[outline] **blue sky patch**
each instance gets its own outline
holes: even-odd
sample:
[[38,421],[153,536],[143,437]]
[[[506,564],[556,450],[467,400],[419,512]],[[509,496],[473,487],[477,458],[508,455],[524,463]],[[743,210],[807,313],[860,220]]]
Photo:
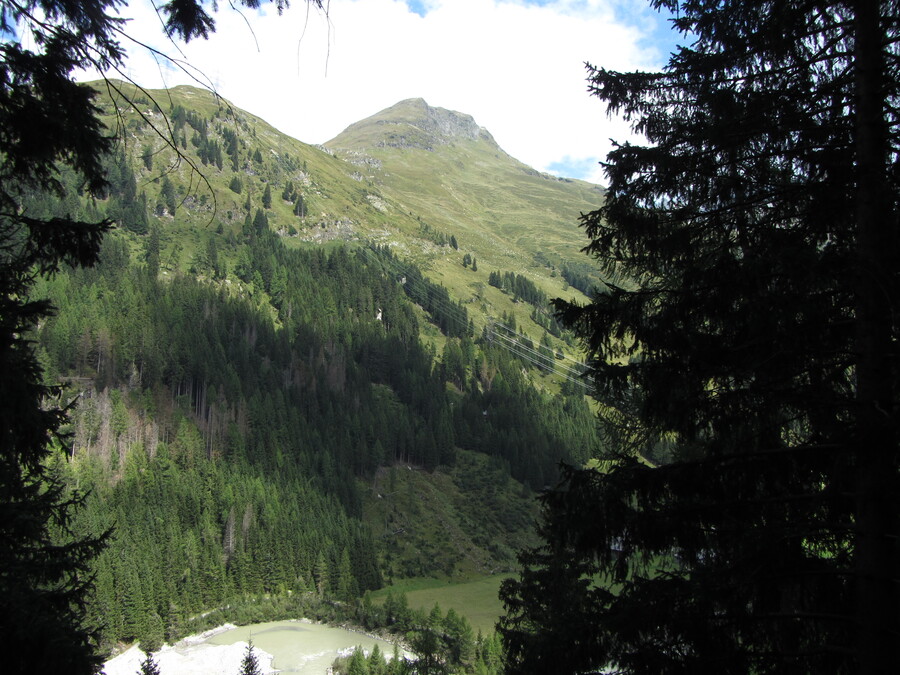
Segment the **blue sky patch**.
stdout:
[[406,4],[410,11],[422,17],[426,15],[428,11],[423,0],[406,0]]
[[638,43],[642,48],[654,48],[660,52],[660,56],[663,60],[659,65],[667,63],[670,55],[675,52],[678,45],[685,45],[690,43],[690,39],[674,29],[671,20],[675,16],[662,6],[658,12],[647,4],[629,2],[617,2],[616,13],[619,20],[637,26],[641,29],[644,36]]
[[598,170],[599,158],[594,157],[586,158],[573,158],[567,156],[559,160],[552,162],[547,168],[548,172],[561,177],[584,179],[588,179]]
[[16,42],[20,39],[15,26],[11,24],[10,30],[6,30],[0,29],[0,42]]
[[[411,12],[423,17],[427,15],[430,9],[427,5],[427,0],[406,0],[406,5]],[[527,5],[544,6],[552,3],[558,0],[523,0],[522,4]]]

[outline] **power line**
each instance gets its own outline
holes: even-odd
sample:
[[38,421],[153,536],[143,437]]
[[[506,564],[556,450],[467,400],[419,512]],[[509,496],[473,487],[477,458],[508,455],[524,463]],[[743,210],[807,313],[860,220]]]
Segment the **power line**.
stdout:
[[586,383],[580,372],[573,368],[557,363],[554,356],[549,356],[509,336],[496,332],[492,332],[491,337],[501,341],[497,344],[542,369],[552,369],[554,373],[572,383],[577,383],[588,391],[591,387]]
[[[571,382],[577,382],[586,389],[589,388],[581,377],[582,373],[587,370],[587,365],[567,355],[563,354],[564,359],[576,364],[580,369],[573,368],[551,361],[547,361],[547,355],[527,347],[527,344],[522,344],[522,340],[532,341],[529,336],[515,331],[503,322],[499,322],[493,317],[488,317],[489,326],[492,332],[495,325],[501,325],[514,339],[508,337],[500,346],[509,352],[521,357],[540,367],[546,368],[546,364],[552,362],[554,372],[562,369],[566,373],[558,373]],[[397,275],[410,273],[406,264],[393,257],[382,257],[370,249],[362,249],[369,260],[373,260],[372,256],[376,256],[374,260],[390,268]],[[462,311],[460,307],[454,303],[449,304],[442,299],[432,298],[433,302],[447,314]],[[424,295],[428,295],[428,288],[424,279],[414,280],[405,276],[405,284],[410,285]],[[457,314],[457,319],[460,323],[464,321],[463,317]]]
[[[533,343],[532,338],[516,331],[506,324],[489,315],[488,320],[488,329],[491,336],[497,338],[496,344],[509,353],[530,363],[539,369],[548,370],[571,383],[576,383],[588,392],[591,388],[581,375],[589,369],[586,364],[561,352],[564,359],[573,363],[578,367],[572,367],[564,364],[552,354],[547,355],[527,345]],[[411,277],[410,265],[392,256],[382,256],[368,246],[359,248],[368,262],[374,262],[395,276],[403,278],[403,284],[422,296],[427,298],[440,310],[452,320],[456,320],[461,325],[468,325],[465,309],[454,303],[441,297],[432,296],[427,281],[419,274],[419,278]],[[500,325],[508,334],[504,335],[494,329]]]

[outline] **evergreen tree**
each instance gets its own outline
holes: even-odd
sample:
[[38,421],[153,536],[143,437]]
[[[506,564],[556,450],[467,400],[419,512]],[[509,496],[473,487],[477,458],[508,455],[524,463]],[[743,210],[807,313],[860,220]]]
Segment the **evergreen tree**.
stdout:
[[391,675],[400,675],[406,671],[406,663],[404,658],[400,654],[398,644],[394,641],[393,648],[392,657],[391,657],[387,671]]
[[215,278],[221,277],[218,250],[215,237],[211,235],[207,240],[206,261],[209,270],[210,270]]
[[385,672],[385,659],[377,643],[373,647],[368,659],[368,669],[369,675],[383,675]]
[[317,591],[320,596],[325,596],[331,591],[329,565],[325,557],[324,552],[320,549],[318,556],[315,563],[314,573]]
[[[898,186],[898,3],[730,3],[664,2],[692,44],[678,50],[662,73],[618,73],[591,68],[591,90],[647,137],[648,146],[618,145],[608,156],[609,189],[604,207],[583,217],[592,252],[612,278],[627,279],[582,307],[559,302],[563,318],[585,341],[604,411],[605,431],[617,453],[607,472],[566,470],[561,488],[544,497],[543,546],[524,554],[521,579],[505,583],[502,594],[508,613],[501,625],[512,673],[583,672],[614,668],[619,672],[889,672],[896,667],[898,532],[897,364]],[[654,469],[634,458],[664,441],[673,445],[674,462]]]
[[[5,35],[0,46],[0,373],[0,581],[0,636],[5,654],[4,673],[48,672],[93,673],[99,665],[92,630],[84,624],[84,605],[91,583],[90,565],[103,546],[105,536],[75,538],[71,534],[73,510],[82,503],[82,496],[65,488],[52,450],[65,447],[67,410],[60,402],[60,389],[46,385],[31,340],[34,328],[52,312],[48,302],[30,297],[38,275],[53,275],[63,266],[90,266],[97,262],[103,235],[110,229],[110,221],[80,221],[73,213],[41,218],[31,206],[36,198],[67,199],[63,173],[71,170],[77,176],[82,194],[103,200],[109,189],[103,162],[113,143],[99,119],[92,88],[75,83],[73,73],[81,69],[118,70],[125,64],[121,46],[122,20],[114,15],[123,4],[106,0],[77,2],[25,0],[21,2],[0,1],[0,31]],[[165,4],[160,8],[168,34],[188,39],[209,34],[215,23],[198,0]],[[244,0],[244,4],[256,6],[256,0]]]
[[418,675],[445,675],[448,670],[447,665],[444,660],[445,656],[439,629],[431,625],[425,625],[407,635],[410,647],[417,657],[413,666],[414,672]]
[[[78,45],[97,49],[99,54],[110,55],[114,48],[110,41],[114,23],[100,3],[92,15],[62,3],[49,3],[50,11],[59,12],[59,25],[50,27],[30,19],[24,6],[2,3],[2,18],[5,37],[0,49],[0,305],[0,495],[0,593],[4,605],[0,617],[0,639],[6,648],[5,673],[52,672],[91,673],[96,665],[91,632],[83,623],[82,611],[89,580],[88,565],[102,544],[96,538],[59,543],[56,524],[66,533],[79,497],[67,495],[57,475],[49,469],[53,446],[59,448],[67,412],[59,404],[60,389],[46,385],[30,337],[35,326],[52,311],[48,302],[30,297],[38,273],[56,273],[62,264],[91,265],[97,261],[102,237],[110,222],[80,222],[69,216],[44,219],[33,216],[28,208],[31,194],[62,198],[66,190],[59,181],[59,163],[67,164],[79,174],[89,194],[100,197],[107,190],[101,158],[112,147],[93,111],[93,92],[70,81],[69,72],[85,61]],[[43,45],[37,53],[15,38],[26,34],[32,45]]]
[[155,661],[152,654],[148,652],[144,660],[141,661],[140,668],[136,675],[162,675],[158,665]]
[[450,608],[443,620],[444,637],[447,647],[447,659],[453,665],[461,668],[469,666],[473,660],[475,644],[472,629],[468,621],[462,616],[456,613],[454,609]]
[[306,205],[302,195],[298,195],[294,206],[293,213],[297,216],[301,218],[305,218],[307,214]]
[[346,671],[347,675],[370,675],[370,670],[363,651],[361,647],[357,647],[353,652],[348,663]]
[[344,548],[342,552],[341,559],[339,564],[336,588],[336,592],[338,599],[347,602],[351,602],[359,593],[359,589],[353,576],[350,558],[348,549]]
[[159,230],[159,226],[154,224],[150,229],[149,235],[145,243],[144,254],[144,258],[146,262],[147,271],[150,276],[155,278],[159,272],[161,248]]
[[168,176],[164,176],[162,183],[160,195],[163,201],[162,202],[170,216],[174,216],[178,205],[177,193],[174,185],[171,181]]
[[271,209],[272,203],[272,199],[271,186],[267,182],[262,198],[262,202],[263,208],[267,209]]
[[262,675],[258,660],[251,639],[248,643],[245,653],[243,657],[238,675]]
[[262,209],[257,209],[253,221],[253,231],[258,234],[268,231],[269,226],[268,219],[265,213]]
[[153,146],[149,144],[145,144],[142,148],[141,157],[144,166],[147,171],[152,171],[153,167],[153,159],[154,155]]

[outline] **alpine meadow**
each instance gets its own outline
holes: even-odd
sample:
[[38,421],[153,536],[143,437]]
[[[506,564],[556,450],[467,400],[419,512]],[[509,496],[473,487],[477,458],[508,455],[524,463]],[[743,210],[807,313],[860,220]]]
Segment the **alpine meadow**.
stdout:
[[[163,657],[187,636],[237,623],[243,632],[230,673],[301,672],[265,652],[265,631],[351,630],[367,643],[334,658],[328,672],[357,675],[665,673],[894,673],[900,636],[897,399],[900,2],[801,3],[650,1],[670,21],[682,44],[655,72],[618,72],[601,63],[586,66],[588,92],[643,139],[616,144],[604,163],[606,186],[543,173],[511,157],[471,115],[410,97],[356,122],[324,144],[305,144],[202,86],[148,88],[128,75],[128,1],[0,0],[0,635],[6,672],[97,673],[137,645],[140,673],[179,675]],[[173,0],[152,5],[173,47],[213,35],[223,12],[276,10],[329,14],[329,3]],[[77,82],[83,70],[102,72],[102,80]]]

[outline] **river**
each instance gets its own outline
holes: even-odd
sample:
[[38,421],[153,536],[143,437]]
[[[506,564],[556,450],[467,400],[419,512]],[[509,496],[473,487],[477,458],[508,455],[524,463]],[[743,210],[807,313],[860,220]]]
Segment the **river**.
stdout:
[[[203,639],[187,639],[172,647],[166,647],[154,656],[162,675],[237,675],[247,643],[250,639],[259,654],[263,672],[270,672],[268,654],[273,657],[270,667],[286,675],[324,675],[337,656],[348,654],[355,646],[361,646],[368,654],[377,643],[380,650],[389,656],[393,653],[393,644],[345,629],[304,621],[278,621],[220,630],[210,637]],[[105,675],[135,675],[144,654],[133,648],[104,664]]]

